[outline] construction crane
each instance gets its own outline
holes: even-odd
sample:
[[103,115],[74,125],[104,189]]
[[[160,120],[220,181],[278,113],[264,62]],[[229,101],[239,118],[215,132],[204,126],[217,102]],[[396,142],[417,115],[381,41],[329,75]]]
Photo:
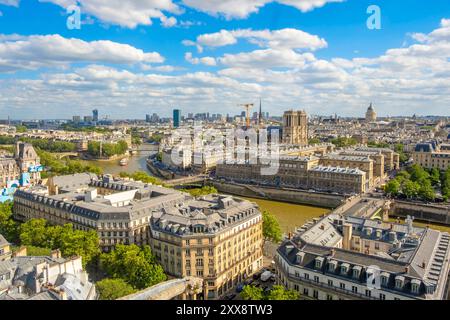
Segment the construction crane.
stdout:
[[246,125],[248,129],[250,126],[250,108],[254,106],[254,104],[252,103],[250,104],[240,104],[237,106],[244,106],[246,109]]

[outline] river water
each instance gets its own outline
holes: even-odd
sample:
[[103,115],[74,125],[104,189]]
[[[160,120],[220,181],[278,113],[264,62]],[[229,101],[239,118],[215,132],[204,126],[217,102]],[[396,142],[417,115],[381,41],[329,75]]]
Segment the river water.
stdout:
[[133,173],[137,171],[143,171],[151,174],[146,165],[146,160],[149,156],[158,152],[158,146],[153,145],[149,144],[143,144],[139,146],[139,149],[135,155],[128,157],[128,164],[125,166],[120,166],[119,159],[108,161],[97,161],[93,160],[89,161],[82,160],[83,163],[95,165],[101,167],[105,173],[114,174],[118,174],[121,172]]
[[[256,203],[259,205],[262,211],[267,210],[276,216],[284,233],[294,232],[296,228],[301,226],[309,220],[311,220],[316,217],[319,217],[330,212],[329,209],[297,204],[286,203],[277,201],[241,197],[243,198]],[[151,174],[146,165],[146,159],[151,155],[157,153],[158,147],[154,145],[146,144],[142,144],[136,154],[128,158],[129,161],[127,166],[119,166],[119,159],[110,161],[83,161],[84,163],[88,163],[102,167],[105,173],[117,174],[123,172],[132,173],[138,171],[144,171]],[[450,227],[446,226],[434,225],[434,224],[429,227],[450,233]],[[419,226],[427,226],[427,223],[414,222],[414,225]]]

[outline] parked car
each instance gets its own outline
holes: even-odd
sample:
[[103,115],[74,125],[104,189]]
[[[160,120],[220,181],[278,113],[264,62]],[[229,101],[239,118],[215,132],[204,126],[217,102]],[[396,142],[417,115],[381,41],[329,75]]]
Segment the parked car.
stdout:
[[236,288],[236,292],[238,293],[242,292],[245,286],[243,283],[239,283],[241,284],[238,284]]
[[261,276],[261,281],[265,282],[271,278],[272,274],[272,272],[268,271],[266,271],[262,273]]

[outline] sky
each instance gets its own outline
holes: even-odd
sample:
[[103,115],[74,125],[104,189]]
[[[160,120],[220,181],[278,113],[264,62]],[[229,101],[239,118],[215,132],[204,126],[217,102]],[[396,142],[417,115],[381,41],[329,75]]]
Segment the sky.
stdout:
[[[371,102],[380,116],[411,115],[450,115],[450,4],[448,0],[130,0],[0,0],[0,119],[53,119],[70,118],[74,115],[89,115],[92,109],[99,109],[101,119],[144,119],[146,114],[157,113],[162,116],[171,116],[173,108],[182,109],[182,114],[206,112],[235,115],[242,111],[238,104],[262,102],[263,111],[279,116],[287,109],[303,109],[314,115],[333,115],[362,117]],[[374,4],[379,11],[367,11]]]

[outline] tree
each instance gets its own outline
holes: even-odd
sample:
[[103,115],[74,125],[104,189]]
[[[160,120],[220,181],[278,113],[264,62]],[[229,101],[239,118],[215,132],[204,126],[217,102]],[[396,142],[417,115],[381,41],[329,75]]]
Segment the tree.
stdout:
[[435,192],[429,180],[426,180],[420,187],[418,193],[421,198],[427,201],[434,201],[436,196]]
[[31,219],[22,224],[19,229],[20,235],[20,241],[22,245],[28,245],[38,247],[45,247],[49,248],[53,245],[48,246],[47,240],[47,229],[46,225],[47,223],[45,219]]
[[293,290],[286,290],[283,286],[279,285],[274,285],[272,289],[269,292],[266,297],[267,300],[297,300],[301,297],[300,296],[298,292]]
[[419,192],[420,186],[417,182],[414,182],[410,180],[408,180],[403,184],[402,188],[404,195],[408,198],[413,198],[417,197]]
[[386,193],[391,195],[394,196],[398,195],[401,187],[401,184],[395,179],[394,179],[390,181],[385,185],[384,190]]
[[98,245],[99,239],[96,231],[92,230],[88,231],[74,230],[72,224],[67,224],[63,226],[48,226],[45,219],[31,219],[20,226],[19,234],[20,241],[22,245],[29,246],[38,247],[42,249],[60,249],[63,257],[82,256],[83,265],[85,266],[95,258],[100,252]]
[[267,211],[262,212],[263,220],[263,236],[265,241],[271,241],[275,243],[279,243],[282,239],[282,233],[281,228],[278,221],[274,215]]
[[318,138],[311,138],[311,140],[310,138],[308,142],[310,145],[315,144],[320,144],[321,142],[322,141]]
[[419,183],[429,179],[431,177],[430,176],[422,167],[417,164],[413,164],[408,170],[410,174],[410,179],[415,182],[419,182]]
[[439,169],[435,168],[433,168],[430,173],[430,177],[431,183],[433,186],[438,186],[441,181],[440,173]]
[[107,278],[100,281],[96,283],[96,287],[100,295],[100,300],[115,300],[121,297],[123,297],[136,292],[134,288],[122,279],[111,279]]
[[211,194],[217,194],[218,192],[218,191],[215,187],[209,186],[205,186],[201,188],[189,189],[182,189],[181,191],[190,193],[192,196],[197,197],[203,196]]
[[246,285],[243,289],[240,295],[244,300],[263,300],[264,296],[262,288],[260,288],[250,285]]
[[135,245],[126,245],[118,244],[113,251],[101,255],[100,260],[102,268],[113,278],[121,278],[134,287],[140,289],[146,288],[166,280],[167,278],[161,266],[156,261],[149,246],[144,246],[141,248]]
[[14,242],[18,241],[18,224],[12,218],[12,207],[13,203],[10,201],[6,201],[8,202],[0,203],[0,233],[10,242]]

